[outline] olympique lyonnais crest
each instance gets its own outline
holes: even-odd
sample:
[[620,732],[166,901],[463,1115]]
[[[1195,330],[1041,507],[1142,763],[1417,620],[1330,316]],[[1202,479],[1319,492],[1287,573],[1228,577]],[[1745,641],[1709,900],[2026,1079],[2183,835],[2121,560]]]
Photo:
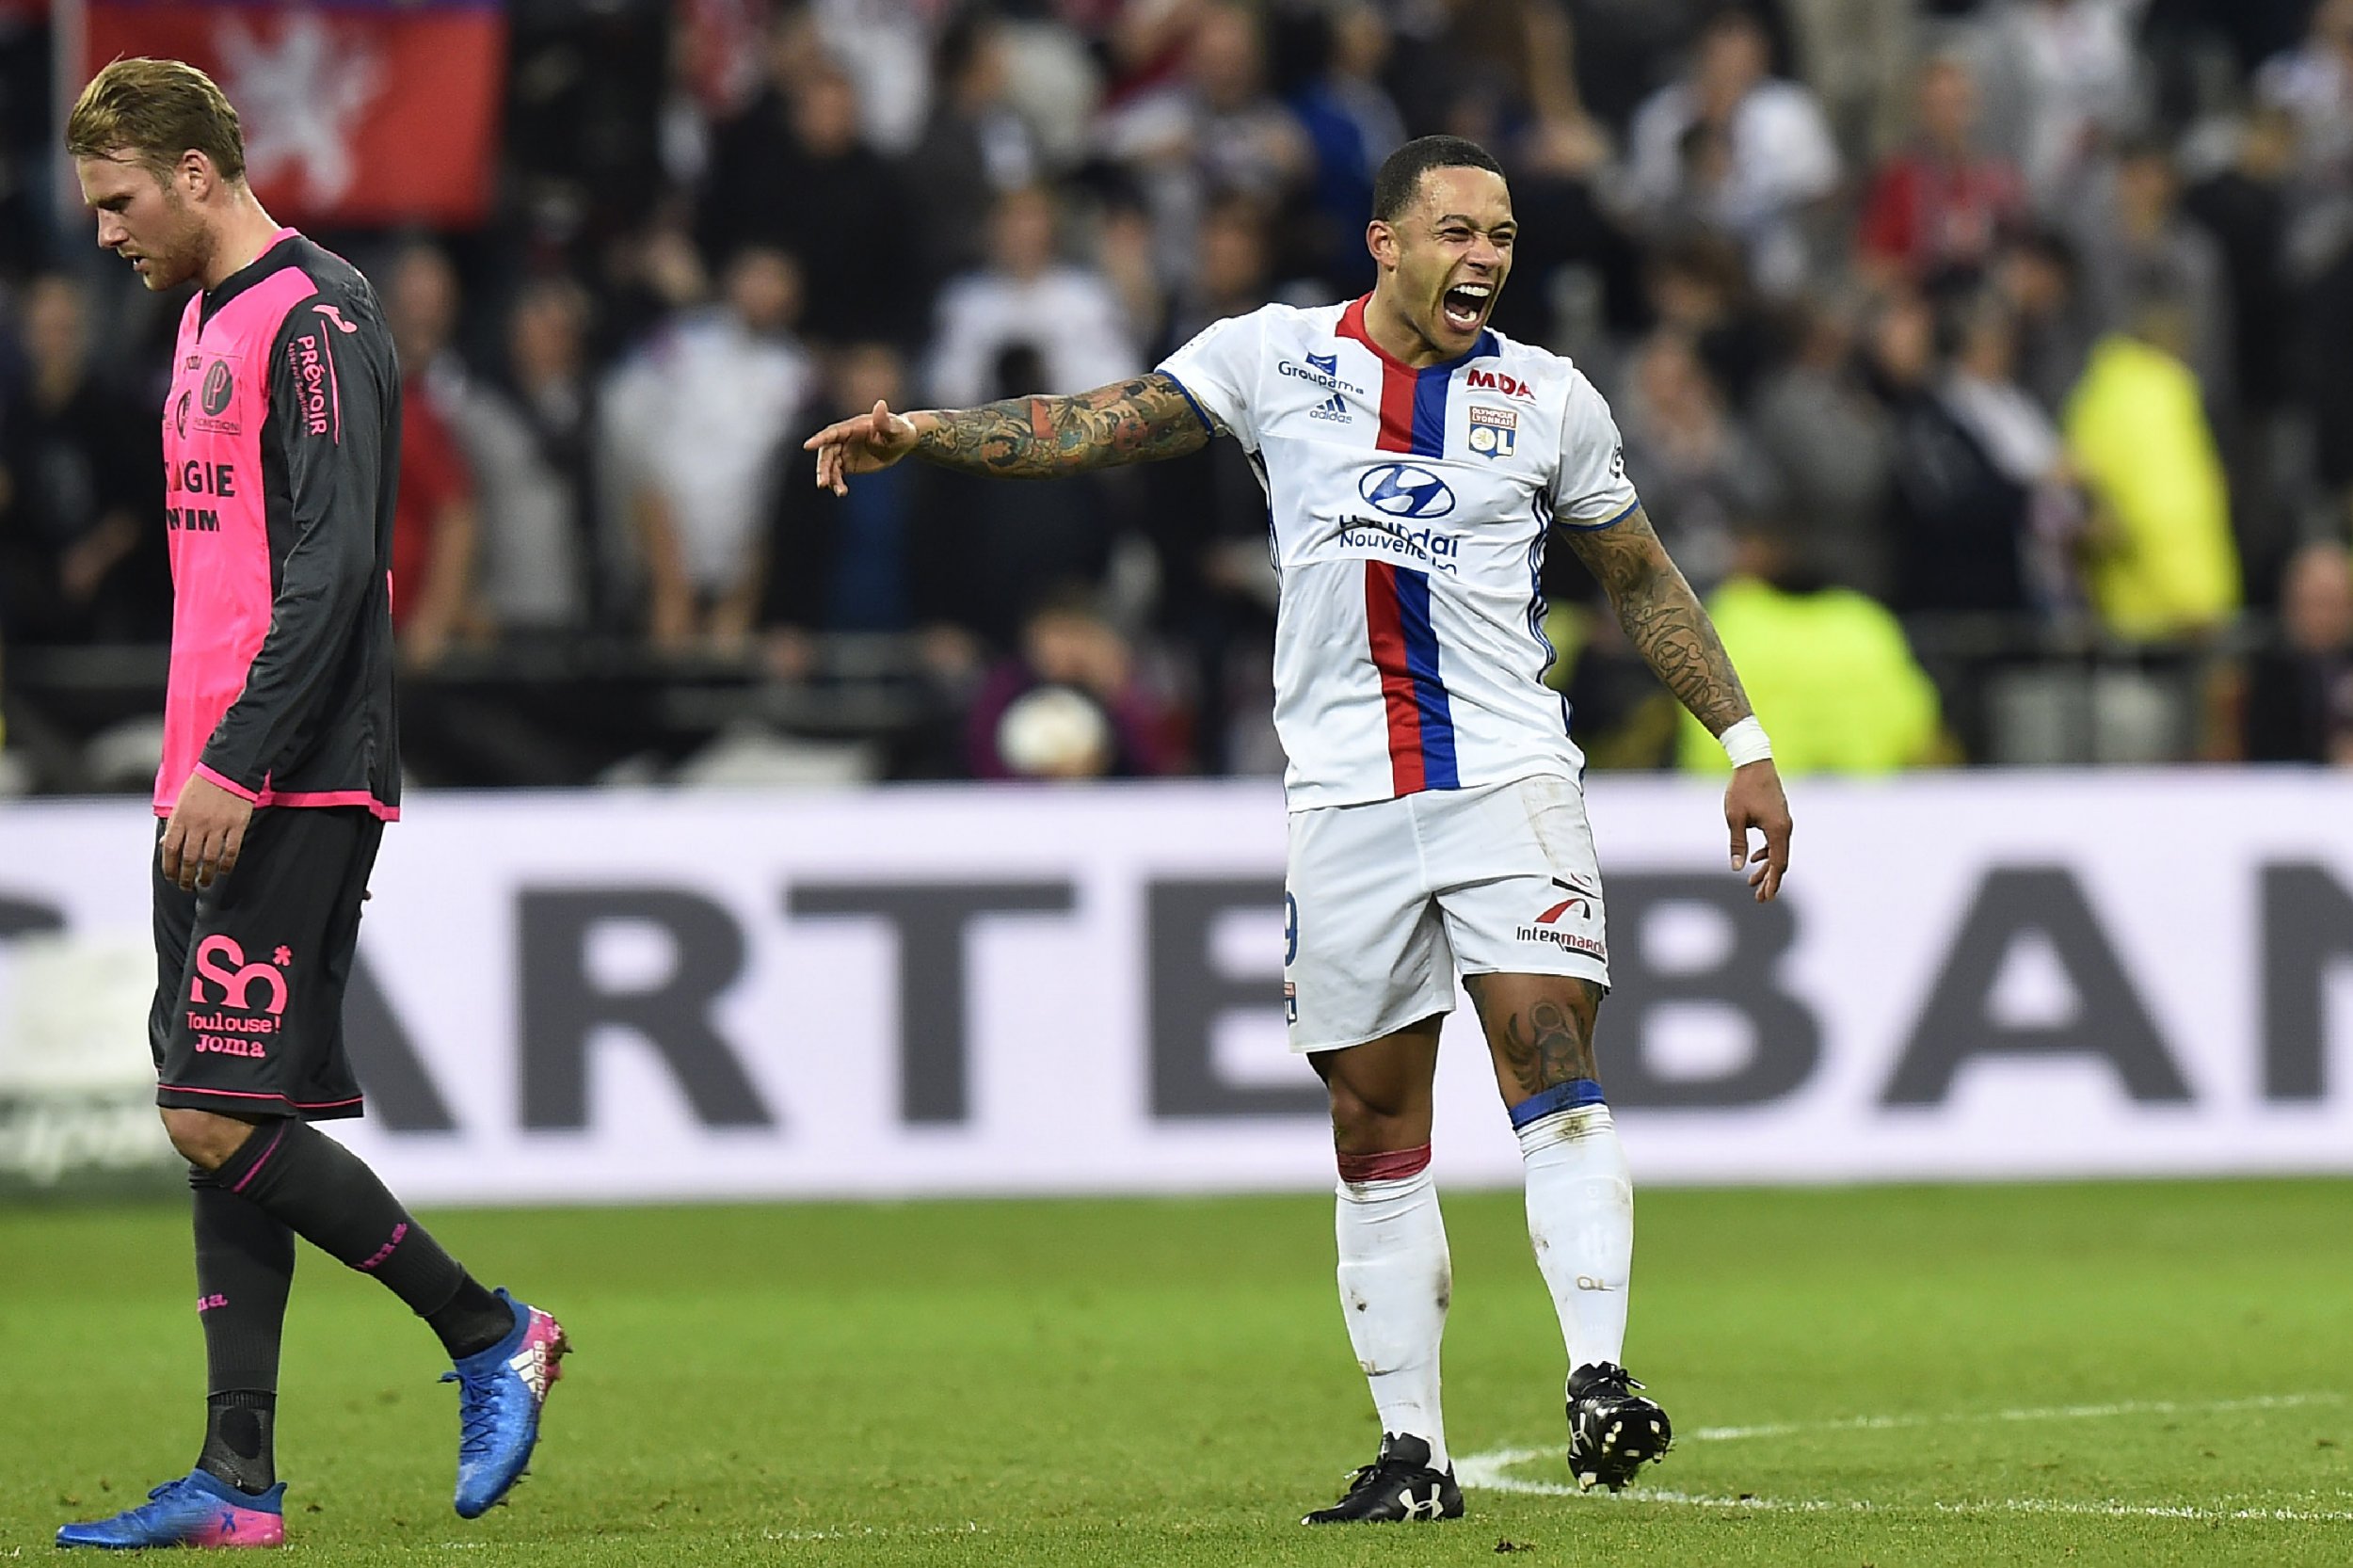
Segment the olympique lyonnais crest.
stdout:
[[490,200],[506,30],[501,0],[338,0],[332,5],[254,5],[236,0],[86,0],[59,7],[59,37],[75,87],[117,56],[148,56],[182,58],[211,73],[238,110],[246,134],[248,178],[272,216],[294,224],[423,222],[458,227],[480,221]]
[[1469,425],[1467,442],[1472,453],[1485,457],[1497,458],[1511,456],[1516,446],[1516,411],[1472,404],[1467,408]]

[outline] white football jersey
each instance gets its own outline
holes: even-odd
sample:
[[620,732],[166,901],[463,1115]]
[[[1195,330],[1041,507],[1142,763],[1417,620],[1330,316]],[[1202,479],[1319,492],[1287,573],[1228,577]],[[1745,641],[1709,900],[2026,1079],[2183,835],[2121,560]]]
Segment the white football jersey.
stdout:
[[1617,429],[1603,398],[1566,358],[1485,331],[1465,358],[1417,371],[1389,357],[1368,337],[1364,300],[1306,310],[1276,305],[1214,324],[1162,362],[1211,427],[1241,441],[1267,491],[1280,593],[1274,669],[1276,729],[1288,754],[1287,795],[1293,809],[1385,800],[1424,790],[1473,788],[1549,773],[1577,776],[1583,758],[1569,737],[1567,703],[1542,681],[1555,653],[1545,634],[1541,568],[1551,526],[1607,528],[1635,509]]

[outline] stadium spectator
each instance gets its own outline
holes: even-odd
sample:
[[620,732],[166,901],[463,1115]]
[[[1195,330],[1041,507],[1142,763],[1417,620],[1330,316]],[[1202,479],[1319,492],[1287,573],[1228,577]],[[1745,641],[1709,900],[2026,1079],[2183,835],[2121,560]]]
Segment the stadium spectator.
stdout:
[[2320,0],[2311,12],[2308,35],[2301,44],[2263,63],[2252,83],[2259,101],[2289,113],[2298,129],[2300,171],[2311,185],[2343,194],[2353,180],[2353,0]]
[[988,224],[989,266],[956,281],[941,296],[934,351],[924,377],[931,397],[956,406],[986,400],[1000,359],[1012,347],[1029,347],[1039,357],[1048,384],[1098,384],[1134,374],[1144,367],[1119,296],[1099,272],[1060,259],[1060,207],[1051,192],[1032,185],[1000,198]]
[[2280,592],[2280,641],[2252,657],[2246,673],[2243,705],[2243,754],[2248,760],[2313,762],[2353,767],[2353,560],[2341,541],[2307,544],[2290,559]]
[[716,128],[697,220],[697,236],[706,257],[727,257],[748,244],[787,251],[799,264],[807,335],[824,344],[870,338],[876,330],[913,334],[925,317],[920,249],[915,240],[915,211],[893,166],[861,141],[858,99],[851,77],[837,65],[786,54],[782,83],[774,83],[737,119]]
[[1645,296],[1659,329],[1676,332],[1692,344],[1713,378],[1734,403],[1744,402],[1774,355],[1765,317],[1750,290],[1737,247],[1719,236],[1691,232],[1654,248],[1648,254],[1642,279]]
[[1773,512],[1782,501],[1782,480],[1721,394],[1686,337],[1663,329],[1648,338],[1635,355],[1628,387],[1616,405],[1628,472],[1641,473],[1645,508],[1688,578],[1702,593],[1722,579],[1731,565],[1732,528],[1737,519]]
[[2222,250],[2213,235],[2181,211],[2180,179],[2169,149],[2161,141],[2139,138],[2121,147],[2100,196],[2084,203],[2077,214],[2075,238],[2088,302],[2103,332],[2129,331],[2141,309],[2140,294],[2152,286],[2162,287],[2186,312],[2184,357],[2210,406],[2226,408],[2233,402],[2231,297]]
[[2293,544],[2288,532],[2294,510],[2278,481],[2283,435],[2279,418],[2289,394],[2289,338],[2297,291],[2288,259],[2297,125],[2287,111],[2261,105],[2239,126],[2233,163],[2192,186],[2182,201],[2185,212],[2217,241],[2226,275],[2233,352],[2230,370],[2234,404],[2216,420],[2233,494],[2233,517],[2251,602],[2269,604]]
[[471,472],[453,427],[464,424],[467,377],[450,347],[459,307],[458,281],[446,255],[429,243],[404,248],[393,264],[384,303],[402,373],[401,472],[396,496],[392,559],[393,619],[401,656],[415,668],[437,664],[464,629],[472,596],[479,520]]
[[854,82],[861,138],[886,157],[895,159],[910,152],[924,130],[936,86],[929,63],[933,25],[945,8],[936,0],[802,0],[823,48]]
[[987,223],[992,205],[1005,194],[1038,184],[1045,172],[1044,152],[1033,131],[1012,105],[1009,94],[1007,44],[1003,24],[983,10],[960,11],[943,31],[933,55],[938,88],[923,135],[905,165],[906,195],[922,218],[919,233],[930,287],[936,288],[985,264]]
[[1981,150],[1977,139],[1978,107],[1976,82],[1968,60],[1954,53],[1932,57],[1920,71],[1916,90],[1915,127],[1912,146],[1882,163],[1873,175],[1859,222],[1859,250],[1865,271],[1883,282],[1904,280],[1918,282],[1941,273],[1985,266],[2001,236],[2025,216],[2024,178],[2007,158]]
[[1018,652],[989,672],[972,704],[967,729],[969,765],[974,777],[1140,777],[1170,771],[1167,711],[1138,677],[1134,650],[1082,589],[1061,589],[1048,596],[1021,628]]
[[615,373],[602,396],[607,459],[614,464],[643,587],[643,624],[656,648],[728,654],[747,647],[766,577],[761,537],[781,460],[781,442],[808,400],[813,372],[808,357],[790,334],[801,306],[798,271],[782,251],[754,247],[740,252],[728,267],[721,305],[681,317]]
[[[1221,773],[1249,768],[1255,757],[1279,769],[1264,698],[1276,583],[1266,542],[1267,497],[1247,457],[1232,443],[1220,443],[1158,469],[1142,493],[1141,520],[1159,559],[1159,622],[1190,655],[1197,760],[1204,771]],[[1253,200],[1232,196],[1211,207],[1199,232],[1197,258],[1153,355],[1158,361],[1215,322],[1255,310],[1268,298],[1272,247],[1263,215]]]
[[2073,249],[2057,232],[2037,228],[2003,246],[1992,267],[1991,280],[2011,308],[2016,328],[2018,378],[2047,412],[2057,417],[2079,379],[2098,332],[2083,296]]
[[1285,211],[1307,184],[1313,171],[1313,150],[1297,119],[1268,92],[1262,24],[1252,9],[1226,0],[1210,0],[1181,10],[1187,19],[1179,71],[1106,108],[1096,132],[1102,151],[1138,179],[1159,232],[1161,254],[1176,278],[1192,255],[1191,232],[1213,196],[1231,191],[1255,197],[1275,211]]
[[2083,510],[2056,423],[2015,378],[2016,333],[2010,308],[1992,290],[1980,290],[1947,305],[1950,354],[1939,388],[1939,398],[1955,423],[2003,478],[2024,494],[2025,519],[2017,539],[2026,598],[2032,607],[2047,615],[2073,609],[2082,603],[2074,560],[2082,537]]
[[504,376],[474,382],[460,434],[479,495],[479,567],[473,610],[485,633],[507,637],[584,632],[597,622],[596,569],[599,558],[593,447],[597,423],[596,392],[586,360],[588,304],[584,293],[569,279],[554,278],[527,283],[510,309]]
[[2141,0],[1994,0],[1984,20],[1979,80],[1992,143],[2022,169],[2038,210],[2054,215],[2069,206],[2079,182],[2104,144],[2138,127],[2143,113],[2141,73],[2133,47],[2133,21]]
[[1753,404],[1753,422],[1758,446],[1786,483],[1787,548],[1795,567],[1830,583],[1884,600],[1894,588],[1885,518],[1894,453],[1894,428],[1888,412],[1858,372],[1851,311],[1841,303],[1804,301],[1796,314],[1795,351],[1788,363],[1764,382]]
[[1869,328],[1867,349],[1874,384],[1888,406],[1896,429],[1891,520],[1895,564],[1894,607],[1904,614],[1974,613],[2016,616],[2027,609],[2026,547],[2031,523],[2028,487],[2003,468],[1944,396],[1945,364],[1938,351],[1938,325],[1932,309],[1917,296],[1900,295],[1883,302]]
[[1690,177],[1721,162],[1721,178],[1705,195],[1719,220],[1742,238],[1753,263],[1766,264],[1756,282],[1768,291],[1787,292],[1801,283],[1807,264],[1806,247],[1797,229],[1837,187],[1842,170],[1838,153],[1818,104],[1807,88],[1769,74],[1769,40],[1754,15],[1732,9],[1711,21],[1698,41],[1690,68],[1682,78],[1658,90],[1637,111],[1629,132],[1628,190],[1639,206],[1654,215],[1667,215],[1691,188]]
[[1322,57],[1315,73],[1289,101],[1313,149],[1314,169],[1310,188],[1316,232],[1305,247],[1321,279],[1335,291],[1354,293],[1369,285],[1371,273],[1360,238],[1364,213],[1369,210],[1373,174],[1381,161],[1406,138],[1403,121],[1381,77],[1393,42],[1388,24],[1369,0],[1341,0],[1317,20]]
[[2088,580],[2091,600],[2110,632],[2132,641],[2174,641],[2216,631],[2239,607],[2240,579],[2231,531],[2227,487],[2194,376],[2182,354],[2188,333],[2188,311],[2160,281],[2144,294],[2134,331],[2109,333],[2095,345],[2085,377],[2068,406],[2064,428],[2072,460],[2093,500]]
[[[904,633],[922,630],[935,663],[956,668],[970,664],[969,639],[954,625],[968,543],[944,502],[936,472],[904,466],[875,476],[886,482],[839,501],[799,482],[779,486],[762,616],[771,669],[790,679],[806,675],[815,664],[814,637],[831,632]],[[901,406],[909,382],[901,354],[888,343],[869,343],[839,351],[832,358],[815,413],[829,419],[869,411],[878,400]]]
[[1903,136],[1908,90],[1924,8],[1918,0],[1783,0],[1798,75],[1817,94],[1839,146],[1850,161],[1863,162]]
[[2344,353],[2342,345],[2353,342],[2353,234],[2346,235],[2321,266],[2298,303],[2294,362],[2309,412],[2314,447],[2314,478],[2330,492],[2334,527],[2353,522],[2353,354]]
[[[162,467],[152,417],[139,415],[90,374],[88,303],[84,286],[59,274],[36,278],[21,296],[22,383],[0,402],[0,634],[14,646],[157,641],[169,630],[169,592],[156,481]],[[173,506],[203,499],[175,492],[168,499]]]
[[[1706,600],[1708,612],[1737,667],[1760,719],[1771,721],[1777,764],[1790,776],[1811,774],[1879,775],[1929,762],[1939,751],[1940,725],[1937,691],[1914,658],[1897,617],[1870,597],[1831,584],[1801,565],[1785,535],[1753,523],[1741,529],[1733,575]],[[1686,713],[1678,743],[1679,765],[1686,771],[1717,776],[1732,771],[1720,744]]]

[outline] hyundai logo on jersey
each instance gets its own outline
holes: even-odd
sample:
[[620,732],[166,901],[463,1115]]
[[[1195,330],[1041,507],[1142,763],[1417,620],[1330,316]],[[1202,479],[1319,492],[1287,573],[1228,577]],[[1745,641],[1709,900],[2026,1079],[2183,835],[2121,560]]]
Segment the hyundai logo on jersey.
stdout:
[[1370,506],[1393,516],[1417,519],[1442,517],[1453,509],[1455,497],[1441,478],[1427,469],[1414,465],[1389,464],[1368,471],[1359,481],[1360,495]]

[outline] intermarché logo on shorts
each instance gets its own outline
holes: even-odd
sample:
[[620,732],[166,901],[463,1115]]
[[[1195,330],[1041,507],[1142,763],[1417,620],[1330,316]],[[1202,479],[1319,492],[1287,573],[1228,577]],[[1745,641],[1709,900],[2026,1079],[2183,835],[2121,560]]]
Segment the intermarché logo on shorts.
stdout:
[[1458,574],[1461,536],[1429,528],[1411,529],[1400,522],[1388,520],[1352,516],[1345,520],[1338,536],[1343,546],[1398,555],[1447,573]]

